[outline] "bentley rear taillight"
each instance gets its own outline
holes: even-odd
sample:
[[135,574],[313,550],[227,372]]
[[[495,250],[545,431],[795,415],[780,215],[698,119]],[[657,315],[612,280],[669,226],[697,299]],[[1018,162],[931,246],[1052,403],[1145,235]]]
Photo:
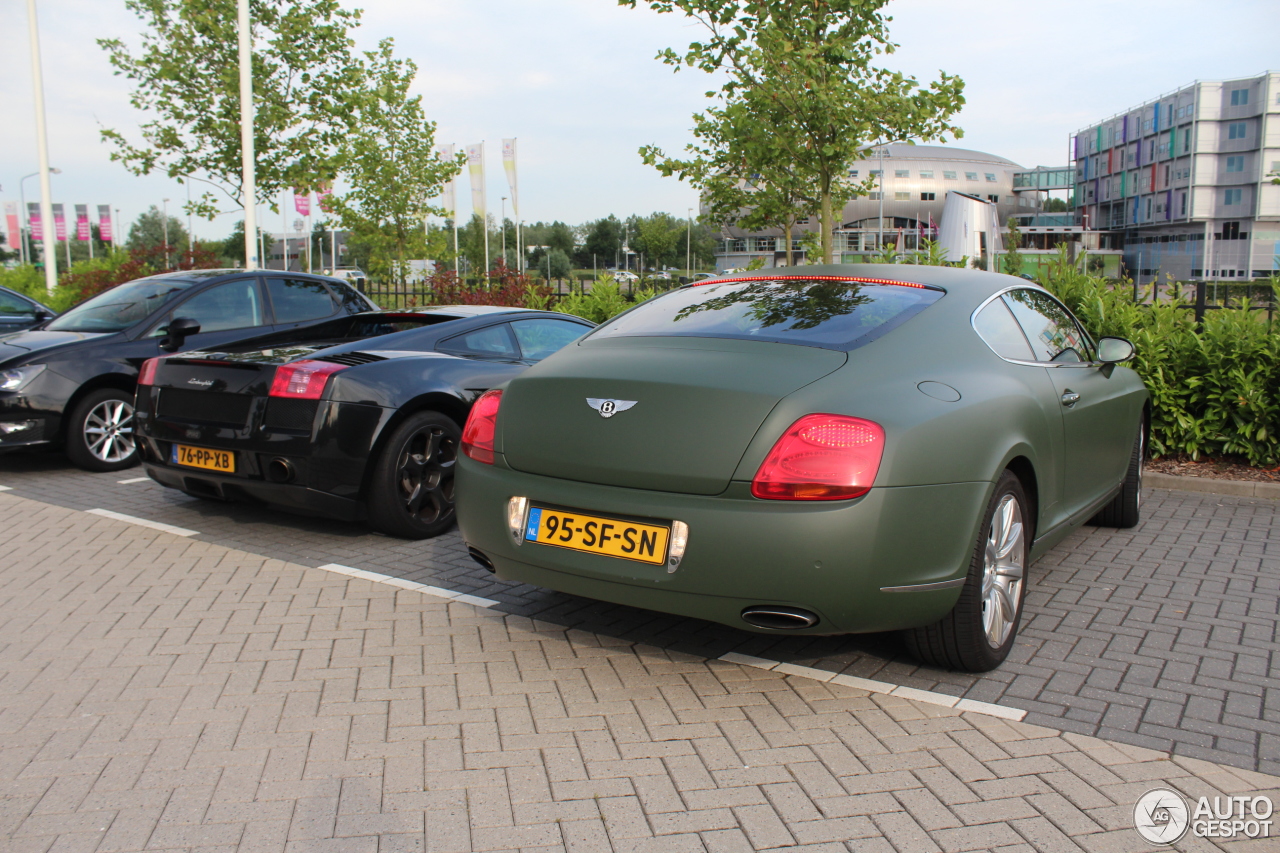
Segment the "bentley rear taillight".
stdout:
[[875,479],[884,449],[884,432],[880,425],[868,420],[835,414],[811,414],[797,420],[777,441],[752,480],[752,495],[758,498],[777,500],[843,500],[858,497],[869,491]]
[[470,458],[485,464],[493,464],[495,456],[494,447],[495,443],[496,421],[501,402],[502,390],[490,390],[483,394],[472,407],[463,431],[461,445],[463,453]]
[[140,386],[148,386],[153,385],[159,358],[151,358],[144,361],[140,369],[137,384]]
[[345,369],[346,365],[312,360],[303,360],[282,365],[276,368],[269,396],[296,399],[318,400],[323,394],[330,376]]

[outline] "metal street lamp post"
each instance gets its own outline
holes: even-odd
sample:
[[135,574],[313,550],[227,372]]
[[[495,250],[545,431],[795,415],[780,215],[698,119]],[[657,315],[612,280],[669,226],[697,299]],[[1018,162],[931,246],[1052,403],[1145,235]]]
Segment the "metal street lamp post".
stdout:
[[245,264],[246,271],[258,268],[260,250],[257,225],[254,138],[254,109],[252,99],[251,36],[249,6],[249,0],[237,0],[239,85],[242,159],[242,190],[241,197],[244,204]]
[[505,265],[506,258],[505,225],[506,220],[505,215],[505,202],[508,198],[504,196],[501,199],[501,214],[502,218],[501,222],[502,226],[502,256],[503,264]]
[[33,82],[33,92],[36,114],[37,143],[41,189],[41,217],[43,225],[43,252],[47,293],[52,295],[57,287],[56,252],[49,172],[47,134],[42,75],[35,0],[27,0],[28,25]]
[[168,227],[167,204],[170,199],[164,198],[162,201],[162,225],[164,248],[165,269],[169,269],[169,248]]

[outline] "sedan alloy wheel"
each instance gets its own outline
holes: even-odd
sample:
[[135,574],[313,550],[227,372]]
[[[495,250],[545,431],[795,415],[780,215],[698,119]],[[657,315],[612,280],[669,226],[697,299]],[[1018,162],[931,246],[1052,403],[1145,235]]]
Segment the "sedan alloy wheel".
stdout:
[[101,389],[86,396],[77,406],[68,426],[68,456],[80,467],[96,471],[109,471],[123,469],[136,463],[137,459],[134,432],[134,411],[131,395],[116,389]]

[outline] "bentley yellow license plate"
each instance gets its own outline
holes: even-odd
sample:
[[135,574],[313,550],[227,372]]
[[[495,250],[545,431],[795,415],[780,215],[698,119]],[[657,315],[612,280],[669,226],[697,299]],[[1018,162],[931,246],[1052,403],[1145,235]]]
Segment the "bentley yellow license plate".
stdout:
[[530,508],[525,530],[525,540],[575,550],[661,565],[666,560],[670,527],[660,526],[534,506]]
[[185,445],[176,444],[172,447],[171,460],[173,464],[210,470],[226,473],[235,473],[235,456],[233,452],[194,447]]

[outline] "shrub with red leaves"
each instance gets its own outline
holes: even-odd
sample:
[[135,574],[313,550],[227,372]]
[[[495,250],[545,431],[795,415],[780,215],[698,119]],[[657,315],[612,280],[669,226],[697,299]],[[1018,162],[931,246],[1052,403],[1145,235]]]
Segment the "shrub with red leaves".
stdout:
[[523,307],[529,300],[531,286],[535,298],[546,300],[550,297],[551,289],[543,285],[533,286],[528,276],[508,268],[500,262],[489,272],[485,285],[474,285],[461,281],[453,270],[439,270],[428,276],[427,287],[434,304],[457,304]]

